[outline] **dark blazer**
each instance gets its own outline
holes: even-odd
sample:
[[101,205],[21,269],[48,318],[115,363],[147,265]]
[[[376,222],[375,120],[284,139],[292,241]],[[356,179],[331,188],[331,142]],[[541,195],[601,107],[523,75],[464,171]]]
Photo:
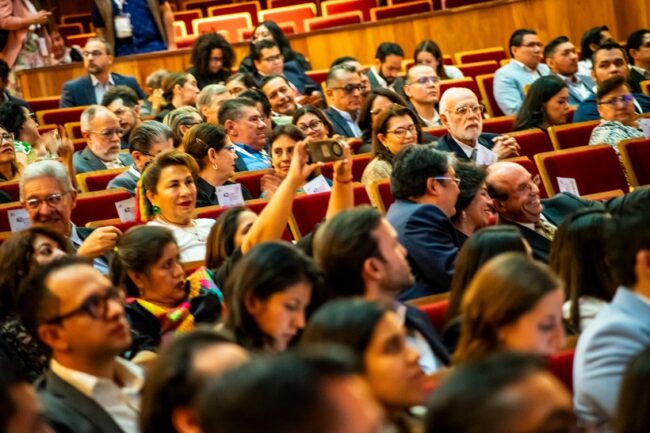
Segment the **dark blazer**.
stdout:
[[[579,105],[574,114],[573,119],[573,123],[591,120],[596,120],[601,119],[597,109],[597,103],[595,94],[592,94]],[[642,113],[650,112],[650,97],[646,95],[638,93],[632,93],[635,99],[641,107]],[[638,114],[638,110],[636,110]]]
[[27,102],[22,99],[12,96],[6,89],[2,91],[2,99],[7,102],[11,102],[17,104],[26,108],[31,112],[33,111]]
[[[62,87],[59,108],[82,106],[96,104],[101,104],[101,101],[96,101],[95,93],[90,76],[86,75],[79,78],[65,82]],[[143,91],[134,77],[130,77],[115,73],[111,73],[115,85],[125,85],[132,88],[138,95],[139,99],[146,99],[147,95]]]
[[[317,91],[321,91],[321,86],[305,74],[305,73],[296,62],[290,61],[284,63],[283,75],[296,87],[301,94],[308,94],[315,90]],[[253,76],[259,88],[261,88],[261,84],[264,77],[262,76],[256,71]]]
[[[81,173],[106,169],[105,164],[92,152],[87,145],[82,151],[75,152],[73,156],[73,164],[77,174]],[[130,155],[125,153],[119,153],[118,158],[126,167],[134,162],[133,161]]]
[[384,87],[377,79],[371,68],[365,74],[369,81],[371,89],[382,88],[386,88],[394,91],[407,101],[408,101],[408,98],[404,92],[404,88],[405,82],[404,78],[400,77],[396,78],[394,83],[393,88],[388,87]]
[[45,415],[48,423],[57,433],[124,433],[123,431],[110,415],[97,403],[83,394],[54,373],[50,371],[37,381],[35,385],[40,399],[45,411]]
[[[197,177],[195,182],[197,190],[197,196],[196,207],[201,207],[213,205],[219,205],[217,195],[215,194],[216,188],[209,183],[200,176]],[[251,193],[246,189],[244,185],[241,185],[243,200],[249,200],[253,199]],[[223,185],[230,185],[236,182],[226,181]]]
[[631,87],[632,92],[642,94],[642,90],[640,84],[643,81],[648,80],[644,76],[635,69],[631,68],[629,72],[628,79],[628,83]]
[[402,301],[449,291],[459,245],[459,240],[454,226],[450,219],[436,206],[429,204],[420,204],[410,201],[397,199],[389,208],[386,218],[397,231],[399,240],[407,250],[409,262],[416,280],[414,286],[398,295],[398,299]]
[[[580,94],[577,93],[572,87],[568,87],[569,95],[569,104],[572,106],[576,106],[580,104],[583,100]],[[581,81],[583,82],[585,87],[589,90],[589,95],[593,94],[593,88],[595,84],[591,77],[584,75],[576,74]]]
[[106,189],[119,188],[123,188],[128,191],[133,195],[135,195],[135,190],[139,179],[132,173],[131,173],[130,168],[125,171],[109,181]]
[[[465,153],[458,144],[451,136],[450,134],[446,134],[446,135],[438,139],[437,144],[437,149],[443,151],[450,152],[454,153],[457,159],[465,161],[471,161],[470,160]],[[499,134],[489,133],[481,133],[478,139],[478,143],[491,150],[493,146],[492,138],[499,136]]]
[[337,134],[346,137],[355,137],[355,136],[348,126],[345,120],[338,111],[330,107],[326,109],[325,108],[324,112],[334,125],[336,135]]
[[449,353],[443,344],[441,338],[433,327],[427,315],[422,311],[417,308],[407,304],[401,304],[406,307],[405,324],[406,328],[416,330],[421,333],[438,359],[445,365],[450,365],[450,357]]

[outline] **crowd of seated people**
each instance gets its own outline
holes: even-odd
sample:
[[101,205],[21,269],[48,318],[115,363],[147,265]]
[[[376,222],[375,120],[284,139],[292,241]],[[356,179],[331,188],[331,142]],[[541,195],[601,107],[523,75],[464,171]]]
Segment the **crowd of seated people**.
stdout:
[[[29,431],[138,433],[369,432],[570,432],[589,427],[600,433],[641,433],[649,430],[647,372],[650,330],[650,189],[642,187],[611,199],[591,200],[564,191],[542,200],[537,176],[519,163],[523,145],[507,133],[484,132],[488,117],[481,96],[462,86],[440,91],[441,81],[464,77],[458,68],[444,64],[441,48],[431,39],[418,43],[410,70],[403,70],[404,52],[396,42],[381,42],[368,71],[352,56],[335,59],[322,86],[309,79],[310,61],[292,48],[278,24],[267,20],[255,26],[248,56],[238,62],[228,41],[217,33],[201,35],[195,42],[188,70],[155,72],[144,93],[136,79],[111,72],[114,55],[176,47],[168,26],[169,4],[122,3],[131,20],[142,19],[144,7],[152,12],[131,37],[121,37],[123,13],[96,0],[92,18],[100,36],[91,38],[80,52],[87,74],[62,85],[61,107],[80,107],[78,142],[61,126],[52,132],[41,133],[30,108],[17,99],[0,102],[0,187],[17,184],[16,208],[25,212],[32,227],[0,235],[0,431]],[[589,75],[582,74],[575,45],[563,35],[545,44],[534,29],[517,29],[508,40],[512,59],[495,73],[497,106],[515,118],[511,129],[544,131],[572,121],[599,119],[588,143],[618,146],[621,140],[643,136],[638,114],[650,111],[650,98],[638,93],[638,75],[647,74],[649,31],[634,32],[625,49],[612,41],[606,26],[587,31],[581,49],[592,54]],[[108,172],[107,191],[129,191],[135,220],[98,219],[85,228],[78,220],[83,179]],[[296,210],[318,180],[327,191],[310,211],[316,225],[287,239],[299,216]],[[340,157],[322,160],[309,147],[322,139],[343,149]],[[569,374],[557,372],[556,357],[568,350],[573,358]],[[389,183],[391,202],[375,189]],[[62,49],[61,62],[75,53]],[[143,37],[142,45],[123,40]]]

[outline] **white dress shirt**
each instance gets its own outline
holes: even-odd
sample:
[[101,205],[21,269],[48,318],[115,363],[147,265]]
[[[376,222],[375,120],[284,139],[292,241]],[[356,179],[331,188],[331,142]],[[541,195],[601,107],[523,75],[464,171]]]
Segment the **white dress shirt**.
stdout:
[[109,74],[109,78],[106,84],[104,86],[94,75],[90,74],[91,81],[95,92],[96,104],[101,104],[103,97],[108,89],[113,86],[115,86],[115,83],[113,79],[112,74]]

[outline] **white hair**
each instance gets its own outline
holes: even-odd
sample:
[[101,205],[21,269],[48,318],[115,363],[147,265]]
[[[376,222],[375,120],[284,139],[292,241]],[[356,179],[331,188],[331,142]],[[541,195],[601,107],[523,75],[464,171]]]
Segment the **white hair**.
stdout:
[[448,110],[449,101],[457,98],[466,96],[471,95],[479,99],[470,89],[459,87],[453,87],[446,90],[442,95],[440,99],[439,106],[440,112],[443,113],[447,112]]
[[90,123],[96,116],[102,113],[109,113],[115,115],[107,108],[100,105],[91,105],[84,110],[81,115],[80,120],[80,127],[82,132],[89,132],[91,129]]
[[42,160],[31,163],[26,167],[21,175],[19,185],[20,196],[21,200],[24,198],[24,189],[27,182],[33,179],[41,177],[47,177],[55,179],[59,184],[63,192],[69,192],[73,190],[73,186],[69,175],[63,164],[56,160],[47,159],[49,160]]
[[223,94],[227,92],[227,88],[223,85],[219,84],[211,84],[206,86],[201,90],[196,99],[196,108],[200,111],[203,106],[210,105],[214,96]]

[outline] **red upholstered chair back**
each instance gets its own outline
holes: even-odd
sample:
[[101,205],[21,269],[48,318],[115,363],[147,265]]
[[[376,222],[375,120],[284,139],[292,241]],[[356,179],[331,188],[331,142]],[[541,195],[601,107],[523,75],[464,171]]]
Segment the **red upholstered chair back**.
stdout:
[[549,357],[547,366],[548,370],[558,378],[561,382],[565,384],[570,391],[573,392],[573,365],[575,353],[575,349],[568,349],[554,354]]
[[[359,182],[365,168],[372,159],[372,155],[369,153],[363,153],[365,154],[352,155],[352,169],[353,179],[355,182]],[[333,162],[325,163],[321,168],[321,173],[327,178],[331,180],[333,179]]]
[[77,175],[77,181],[82,192],[89,192],[106,190],[109,182],[114,178],[129,168],[119,168],[117,169],[110,169],[91,172],[83,173]]
[[56,27],[58,31],[63,37],[67,38],[67,37],[84,33],[83,27],[81,23],[72,23],[68,24],[61,24]]
[[272,20],[278,23],[285,22],[294,22],[299,33],[305,31],[304,24],[304,19],[312,18],[317,15],[317,8],[315,3],[303,3],[295,6],[287,6],[273,9],[263,10],[258,15],[260,21]]
[[11,197],[13,201],[19,201],[19,183],[18,179],[13,181],[6,181],[0,182],[0,191],[5,193]]
[[505,115],[498,106],[495,99],[493,90],[494,74],[487,74],[475,77],[480,92],[481,98],[483,102],[486,106],[488,114],[493,117],[499,117]]
[[316,82],[316,83],[321,84],[325,82],[327,77],[329,73],[329,69],[317,69],[319,70],[315,70],[307,71],[305,72],[307,76]]
[[231,3],[231,0],[191,0],[183,2],[181,9],[184,10],[193,10],[197,9],[201,10],[203,18],[209,16],[208,10],[211,7],[228,4]]
[[613,147],[606,145],[595,145],[537,154],[535,160],[546,188],[550,196],[560,192],[557,177],[574,178],[580,195],[592,194],[619,189],[625,192],[630,190],[619,160]]
[[259,22],[258,18],[258,14],[261,9],[258,1],[246,1],[246,2],[222,5],[210,7],[208,10],[208,16],[219,16],[243,12],[249,13],[252,21],[252,26],[256,26]]
[[[537,167],[533,161],[526,156],[519,156],[521,157],[511,158],[506,161],[515,162],[523,167],[533,176],[540,175],[539,171]],[[538,185],[539,189],[541,198],[548,198],[548,194],[545,187],[544,183],[541,183]]]
[[67,37],[67,41],[69,46],[77,46],[84,47],[87,42],[90,38],[96,37],[96,33],[94,32],[88,32],[90,33],[85,33],[73,35]]
[[120,221],[119,218],[114,218],[103,220],[93,221],[86,224],[86,227],[93,228],[111,226],[118,228],[123,234],[132,227],[138,226],[143,224],[141,221],[137,220],[125,222]]
[[426,127],[422,129],[424,134],[425,133],[432,135],[436,137],[442,137],[448,133],[448,131],[446,127],[442,126],[440,127]]
[[441,336],[445,326],[445,320],[449,304],[449,300],[442,300],[437,302],[436,302],[419,306],[417,307],[421,310],[428,316],[431,323],[436,330]]
[[269,173],[268,169],[264,170],[260,170],[243,172],[236,173],[232,181],[239,183],[248,190],[251,194],[253,198],[259,198],[261,194],[260,180],[262,176]]
[[[292,22],[279,22],[275,24],[277,24],[285,35],[295,34],[297,32],[296,28],[296,24]],[[239,36],[239,40],[244,41],[251,41],[254,29],[252,27],[247,29],[240,29],[238,32]]]
[[619,149],[630,181],[633,186],[647,185],[650,184],[650,139],[640,139],[626,140],[619,143]]
[[241,12],[225,15],[202,18],[193,20],[193,33],[198,36],[204,33],[227,31],[229,36],[229,42],[239,42],[239,34],[238,30],[252,27],[252,18],[248,12]]
[[[388,0],[388,5],[391,6],[396,5],[413,2],[413,0]],[[433,10],[441,10],[442,8],[442,0],[433,0],[432,2]],[[445,64],[453,64],[451,63],[446,63],[445,61]]]
[[54,109],[59,108],[60,96],[54,96],[50,97],[43,97],[26,99],[26,101],[30,106],[34,113],[44,110]]
[[515,120],[515,116],[501,116],[483,120],[483,131],[492,133],[505,134],[513,131],[514,124]]
[[492,47],[483,49],[457,52],[455,54],[457,64],[473,63],[494,60],[498,65],[503,60],[507,58],[507,54],[504,48],[499,46],[500,47]]
[[515,137],[520,146],[520,156],[524,156],[533,160],[535,155],[539,153],[548,152],[554,150],[548,135],[541,130],[536,128],[528,130],[511,132],[511,133],[506,134]]
[[61,15],[61,24],[67,24],[78,23],[82,25],[83,31],[88,33],[91,32],[91,13],[80,13],[82,14],[77,14]]
[[9,203],[0,205],[0,232],[5,232],[10,231],[10,226],[8,216],[8,211],[11,210],[23,208],[19,202],[13,202]]
[[191,35],[193,32],[192,21],[203,17],[203,12],[199,9],[193,9],[191,10],[185,10],[181,11],[173,12],[174,21],[179,21],[183,23],[185,27],[186,35]]
[[474,79],[470,77],[465,77],[458,79],[442,80],[440,83],[440,95],[444,94],[445,91],[450,88],[457,87],[466,88],[472,91],[476,95],[479,100],[481,99],[481,94],[478,86]]
[[72,214],[72,221],[78,226],[83,226],[87,223],[92,221],[101,220],[119,217],[115,205],[116,202],[131,198],[131,194],[125,190],[119,189],[114,189],[110,190],[84,193],[77,195],[77,202]]
[[498,63],[494,60],[489,60],[487,61],[475,62],[471,63],[461,64],[457,65],[457,69],[458,67],[465,77],[471,77],[473,78],[479,75],[492,74],[499,68]]
[[431,12],[433,9],[432,4],[430,0],[420,0],[391,6],[377,7],[370,9],[371,20],[374,21],[418,14]]
[[363,21],[363,17],[361,11],[351,11],[345,13],[324,17],[315,17],[304,20],[305,28],[306,32],[325,29],[348,25],[359,24]]
[[594,128],[599,125],[600,121],[595,119],[594,121],[590,121],[553,126],[548,128],[548,132],[554,147],[556,150],[565,149],[588,145],[591,134]]
[[321,3],[322,15],[325,16],[330,16],[352,11],[361,11],[363,16],[364,21],[371,21],[370,10],[378,5],[377,4],[376,0],[329,0]]
[[82,107],[58,108],[38,111],[36,114],[39,124],[51,124],[64,125],[70,122],[80,122],[81,113],[88,107],[86,106],[80,106]]

